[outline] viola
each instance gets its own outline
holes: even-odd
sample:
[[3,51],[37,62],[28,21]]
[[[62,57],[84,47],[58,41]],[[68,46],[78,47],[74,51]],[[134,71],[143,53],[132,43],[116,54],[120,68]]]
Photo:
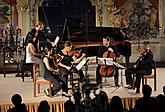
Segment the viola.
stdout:
[[[53,65],[51,65],[52,68],[56,70],[60,69],[59,68],[58,64],[61,60],[63,57],[58,55],[55,55],[51,56],[47,56],[49,59],[53,61]],[[62,75],[61,74],[60,72],[54,72],[54,74],[58,75]]]
[[54,56],[49,56],[48,58],[56,60],[60,59],[58,60],[60,60],[64,57],[57,55],[52,55]]
[[143,51],[140,55],[136,62],[136,66],[138,66],[138,65],[142,60],[143,62],[143,58],[147,55],[148,52],[152,52],[148,49],[147,49]]
[[[102,65],[100,68],[100,72],[101,76],[106,77],[110,77],[114,76],[115,72],[115,66],[107,65]],[[113,62],[116,58],[115,54],[113,53],[115,52],[107,51],[103,54],[103,58],[112,58],[113,60]]]

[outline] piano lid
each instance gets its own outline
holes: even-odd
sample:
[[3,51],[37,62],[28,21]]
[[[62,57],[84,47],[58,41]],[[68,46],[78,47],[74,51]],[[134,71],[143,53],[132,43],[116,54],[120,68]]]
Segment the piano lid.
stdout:
[[126,28],[122,28],[121,30],[121,28],[109,27],[83,27],[85,26],[79,27],[67,26],[67,32],[66,30],[63,37],[63,41],[68,40],[69,40],[73,42],[79,42],[77,41],[82,42],[102,42],[102,38],[105,36],[109,36],[113,41],[121,41],[128,40],[127,36],[126,35]]

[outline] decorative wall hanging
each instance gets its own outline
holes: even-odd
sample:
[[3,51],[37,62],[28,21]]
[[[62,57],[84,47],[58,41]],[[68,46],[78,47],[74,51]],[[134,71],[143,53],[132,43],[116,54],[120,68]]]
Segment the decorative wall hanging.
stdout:
[[128,33],[127,35],[130,40],[142,40],[155,39],[157,36],[159,32],[159,25],[158,18],[157,14],[158,16],[158,11],[156,7],[152,5],[150,5],[147,7],[145,6],[144,1],[142,2],[140,2],[140,0],[138,0],[138,2],[135,3],[135,7],[132,13],[129,17],[129,25],[127,31],[128,29]]

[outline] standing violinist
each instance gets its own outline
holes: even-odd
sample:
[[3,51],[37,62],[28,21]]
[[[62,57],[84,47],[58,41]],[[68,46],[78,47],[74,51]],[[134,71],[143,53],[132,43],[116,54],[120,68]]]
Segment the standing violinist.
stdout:
[[[120,54],[116,46],[112,46],[111,44],[111,40],[109,36],[104,36],[102,42],[103,40],[103,46],[100,47],[98,51],[97,56],[98,57],[102,58],[104,53],[108,51],[114,53],[115,57],[115,58],[120,56]],[[102,82],[102,77],[100,73],[101,64],[100,66],[99,63],[96,69],[96,81],[97,85],[100,85]],[[115,72],[114,78],[115,82],[115,86],[119,87],[117,86],[119,86],[118,81],[118,70],[116,66],[115,69],[116,67]],[[117,61],[115,59],[112,61]]]
[[[72,54],[73,53],[70,54],[72,47],[72,43],[70,41],[66,41],[64,44],[64,48],[61,50],[60,50],[58,54],[61,56],[63,56],[63,59],[59,62],[58,66],[59,64],[59,68],[60,72],[63,76],[64,78],[65,76],[66,86],[67,88],[68,86],[67,84],[68,80],[68,76],[71,72],[72,70],[74,71],[76,71],[72,69],[74,69],[72,66],[72,62],[76,63],[80,62],[80,60],[87,54],[81,53],[83,54],[79,57],[77,57],[74,53]],[[77,72],[80,77],[80,81],[83,82],[85,81],[85,77],[82,70],[81,70],[77,71]],[[67,89],[66,92],[68,92]]]
[[135,64],[133,67],[133,68],[126,69],[125,73],[126,77],[126,84],[128,85],[128,89],[131,89],[133,84],[132,78],[131,74],[135,73],[136,74],[136,78],[135,83],[136,93],[140,93],[140,85],[142,76],[147,74],[151,74],[152,70],[153,52],[152,54],[152,52],[150,48],[151,48],[150,42],[149,41],[145,41],[144,44],[144,48],[142,52],[141,54],[140,52],[140,55]]

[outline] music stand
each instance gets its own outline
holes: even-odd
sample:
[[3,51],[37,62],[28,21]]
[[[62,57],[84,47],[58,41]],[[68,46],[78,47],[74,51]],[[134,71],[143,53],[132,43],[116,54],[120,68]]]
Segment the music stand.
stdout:
[[120,88],[122,88],[126,90],[128,94],[129,93],[130,94],[128,90],[124,87],[123,82],[123,74],[122,70],[126,68],[125,67],[118,63],[117,62],[113,62],[114,65],[119,69],[120,69],[121,73],[120,72],[121,78],[121,82],[120,87],[117,88],[110,93],[113,93]]
[[97,58],[97,63],[102,66],[105,66],[105,70],[103,71],[105,71],[104,76],[104,82],[100,85],[102,89],[102,86],[110,87],[112,85],[108,82],[107,77],[107,73],[108,67],[106,66],[114,66],[113,61],[113,59],[111,58]]

